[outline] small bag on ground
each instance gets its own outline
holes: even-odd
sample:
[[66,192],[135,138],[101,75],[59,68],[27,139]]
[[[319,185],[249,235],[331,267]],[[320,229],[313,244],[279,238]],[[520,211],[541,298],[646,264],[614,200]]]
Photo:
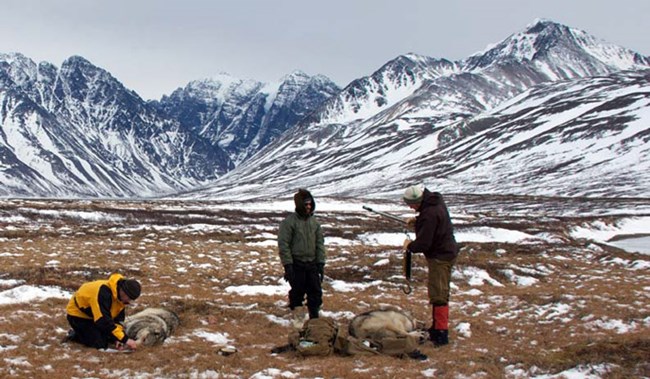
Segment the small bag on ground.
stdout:
[[294,347],[298,354],[304,356],[323,356],[330,355],[334,350],[334,346],[339,329],[337,324],[333,319],[324,317],[311,319],[304,323],[303,328],[299,331],[294,331],[289,334],[289,344]]

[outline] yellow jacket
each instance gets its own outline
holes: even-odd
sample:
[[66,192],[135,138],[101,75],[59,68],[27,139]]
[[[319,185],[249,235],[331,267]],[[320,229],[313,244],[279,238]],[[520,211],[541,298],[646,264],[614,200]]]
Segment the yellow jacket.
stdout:
[[111,333],[119,342],[126,342],[128,338],[119,322],[123,322],[125,317],[125,305],[119,300],[118,293],[118,281],[123,279],[123,276],[119,274],[112,274],[108,280],[99,280],[83,284],[76,292],[70,300],[66,309],[68,315],[85,319],[90,319],[94,321],[98,328]]

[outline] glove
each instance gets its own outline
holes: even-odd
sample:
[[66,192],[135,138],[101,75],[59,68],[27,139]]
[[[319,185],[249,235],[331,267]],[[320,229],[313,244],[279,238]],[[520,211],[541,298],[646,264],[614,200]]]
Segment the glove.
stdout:
[[318,273],[320,278],[320,282],[322,283],[324,279],[324,268],[325,264],[323,263],[318,263]]
[[411,240],[407,238],[407,239],[404,240],[403,245],[403,250],[408,250],[408,247],[411,242]]
[[283,275],[284,280],[290,283],[292,283],[294,279],[294,277],[293,264],[288,264],[284,265],[284,277]]
[[406,220],[406,224],[407,226],[412,228],[415,227],[416,222],[416,218],[415,217],[411,217]]

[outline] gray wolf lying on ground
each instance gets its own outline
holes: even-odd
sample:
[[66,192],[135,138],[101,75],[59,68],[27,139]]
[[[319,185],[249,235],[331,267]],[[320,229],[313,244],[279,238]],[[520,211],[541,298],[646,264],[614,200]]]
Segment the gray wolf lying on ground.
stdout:
[[360,314],[354,317],[350,322],[348,331],[351,336],[362,339],[380,340],[387,337],[401,337],[409,335],[416,338],[420,342],[424,340],[428,337],[423,323],[418,321],[410,315],[410,313],[396,307],[388,306],[383,306],[378,309],[374,309]]
[[177,314],[169,310],[161,308],[147,308],[139,312],[127,317],[125,321],[125,331],[129,338],[136,340],[139,346],[152,346],[162,344],[165,339],[169,337],[180,324],[180,320]]
[[288,351],[297,351],[301,356],[328,355],[332,352],[347,356],[352,355],[382,354],[401,358],[406,357],[419,360],[425,360],[429,358],[417,349],[418,344],[423,343],[428,336],[423,323],[417,321],[407,312],[395,307],[383,306],[383,307],[362,313],[354,317],[349,323],[347,333],[344,328],[339,328],[335,320],[322,317],[308,320],[300,331],[293,329],[289,335],[289,344],[273,348],[270,353],[276,354]]

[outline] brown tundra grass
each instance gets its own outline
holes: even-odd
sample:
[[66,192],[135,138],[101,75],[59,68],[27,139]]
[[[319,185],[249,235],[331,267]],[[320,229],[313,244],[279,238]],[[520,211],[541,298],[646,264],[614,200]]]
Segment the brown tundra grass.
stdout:
[[[83,282],[107,277],[113,271],[141,280],[144,293],[130,313],[149,307],[168,307],[181,317],[181,327],[162,346],[143,348],[131,354],[102,353],[74,344],[60,342],[68,328],[65,318],[66,299],[53,299],[15,304],[0,304],[0,377],[13,378],[208,378],[212,377],[245,378],[258,374],[268,377],[381,378],[415,378],[429,375],[438,378],[478,377],[485,378],[522,377],[556,373],[576,367],[608,365],[604,378],[650,377],[650,279],[647,269],[632,270],[629,262],[648,261],[648,257],[569,238],[568,228],[588,218],[539,218],[470,211],[485,199],[472,197],[465,218],[457,220],[457,231],[474,226],[494,226],[532,233],[553,232],[562,242],[526,244],[464,243],[454,273],[450,318],[450,346],[437,349],[426,343],[419,349],[430,358],[425,362],[381,356],[338,356],[302,358],[290,352],[272,356],[270,349],[285,344],[290,328],[271,321],[272,316],[286,317],[285,295],[243,295],[225,290],[231,285],[278,285],[282,272],[275,245],[255,244],[271,239],[286,211],[246,211],[197,202],[153,202],[5,200],[0,202],[0,279],[18,279],[29,285],[54,286],[72,292]],[[323,312],[331,312],[343,328],[352,315],[384,303],[408,309],[417,319],[430,323],[429,308],[426,302],[426,268],[423,256],[415,255],[411,296],[402,293],[400,246],[329,245]],[[394,223],[362,210],[318,213],[327,237],[353,239],[364,233],[401,231]],[[197,330],[230,336],[239,352],[230,356],[218,355],[220,346],[196,335]],[[465,268],[480,268],[503,285],[471,286],[462,274]],[[334,279],[356,284],[379,280],[384,284],[355,292],[337,292],[330,286]],[[517,274],[538,279],[537,284],[526,287],[514,285],[503,271],[511,269]],[[597,320],[618,320],[635,327],[623,332],[595,326]],[[461,334],[455,329],[460,323],[470,324],[471,335]],[[389,265],[373,266],[383,257],[391,260]]]

